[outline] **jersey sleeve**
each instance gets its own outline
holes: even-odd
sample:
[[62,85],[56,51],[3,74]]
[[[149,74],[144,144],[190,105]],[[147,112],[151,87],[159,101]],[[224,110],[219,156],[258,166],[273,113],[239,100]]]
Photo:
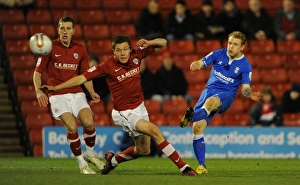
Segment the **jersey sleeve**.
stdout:
[[42,56],[38,57],[35,69],[36,72],[43,73],[45,71],[46,71],[48,63],[50,59],[50,56],[52,55],[49,54],[45,56]]
[[202,57],[202,61],[204,62],[205,67],[207,67],[213,63],[214,59],[214,55],[215,51],[213,51],[211,52],[203,58]]
[[83,74],[88,81],[93,79],[96,78],[101,77],[105,77],[108,73],[109,69],[108,65],[110,58],[101,63],[97,65],[92,67],[85,72]]
[[252,68],[248,62],[247,68],[246,66],[244,73],[243,71],[242,76],[242,84],[249,84],[250,86],[251,82],[252,72]]
[[140,58],[144,58],[149,55],[155,52],[155,50],[153,46],[149,46],[151,47],[144,48],[140,48],[137,50],[137,54],[139,57]]

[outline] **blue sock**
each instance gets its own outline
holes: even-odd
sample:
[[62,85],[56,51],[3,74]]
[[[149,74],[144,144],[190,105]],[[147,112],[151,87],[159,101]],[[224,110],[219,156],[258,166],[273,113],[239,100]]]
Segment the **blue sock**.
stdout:
[[193,122],[201,120],[207,118],[208,114],[207,116],[207,113],[204,108],[200,108],[202,109],[198,109],[198,110],[194,112],[194,116],[191,122]]
[[198,135],[194,136],[193,142],[193,146],[194,152],[199,164],[204,166],[205,167],[206,167],[205,160],[205,153],[206,151],[204,139],[204,135],[200,134],[202,135]]

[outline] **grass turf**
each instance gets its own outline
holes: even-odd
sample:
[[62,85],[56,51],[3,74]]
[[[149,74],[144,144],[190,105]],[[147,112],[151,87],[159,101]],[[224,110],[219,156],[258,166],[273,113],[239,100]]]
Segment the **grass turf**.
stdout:
[[[196,177],[184,177],[172,162],[167,158],[158,158],[144,157],[136,160],[120,164],[117,168],[107,175],[103,175],[99,172],[95,175],[83,175],[79,173],[79,169],[75,159],[25,158],[0,158],[0,184],[3,185],[36,185],[49,185],[62,184],[66,185],[73,184],[99,185],[103,184],[108,185],[130,185],[128,184],[159,185],[163,184],[168,185],[206,184],[223,185],[227,184],[242,185],[258,184],[267,185],[288,185],[300,183],[300,159],[207,159],[209,174],[203,175]],[[193,168],[197,168],[197,161],[194,159],[185,159]],[[90,167],[96,170],[96,168],[90,164]]]

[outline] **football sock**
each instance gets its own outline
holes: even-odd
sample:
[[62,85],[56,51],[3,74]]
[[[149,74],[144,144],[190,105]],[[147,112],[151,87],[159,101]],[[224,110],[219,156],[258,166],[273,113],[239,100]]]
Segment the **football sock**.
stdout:
[[96,136],[96,132],[95,129],[94,129],[90,131],[84,128],[83,131],[83,137],[85,141],[86,145],[87,153],[85,153],[89,156],[93,156],[94,154],[94,148]]
[[139,156],[135,154],[134,149],[135,146],[132,146],[123,151],[116,154],[115,155],[112,159],[112,161],[111,161],[113,166],[115,166],[120,163],[131,160],[138,158]]
[[193,146],[194,152],[199,164],[204,166],[205,167],[206,167],[205,160],[205,154],[206,150],[205,146],[204,135],[202,134],[198,135],[194,135],[193,140]]
[[179,155],[177,151],[175,149],[170,143],[169,145],[169,142],[165,140],[166,141],[164,141],[158,145],[158,146],[163,153],[168,156],[171,161],[173,161],[173,163],[175,163],[180,170],[181,172],[188,166],[182,159]]
[[193,122],[201,120],[207,117],[208,115],[208,114],[205,108],[203,106],[202,108],[196,111],[195,110],[194,116],[191,122]]
[[78,155],[80,156],[75,156],[76,159],[78,163],[80,169],[86,166],[87,166],[87,164],[84,159],[82,155]]
[[67,136],[67,140],[70,146],[71,150],[74,155],[74,156],[78,156],[82,154],[81,145],[81,143],[79,137],[78,132],[74,132],[76,133],[68,133]]

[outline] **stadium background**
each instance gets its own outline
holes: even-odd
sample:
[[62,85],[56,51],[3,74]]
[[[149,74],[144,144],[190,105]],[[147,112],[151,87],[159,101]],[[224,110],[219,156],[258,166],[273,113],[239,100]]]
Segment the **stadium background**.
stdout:
[[[33,33],[43,32],[53,39],[57,38],[56,25],[59,18],[66,14],[72,16],[76,22],[74,40],[86,46],[89,53],[98,55],[101,61],[111,54],[111,39],[120,34],[127,34],[134,42],[138,39],[134,24],[141,10],[147,5],[148,1],[142,0],[49,0],[35,0],[35,9],[29,10],[26,16],[19,10],[0,10],[1,36],[0,41],[1,59],[0,78],[1,82],[0,105],[0,131],[1,135],[0,150],[0,156],[43,156],[42,127],[47,126],[61,126],[61,124],[53,119],[48,108],[40,108],[37,103],[32,82],[32,74],[37,58],[31,54],[29,49],[28,40]],[[253,41],[248,43],[244,51],[253,67],[253,89],[259,89],[264,85],[271,85],[276,97],[279,103],[284,91],[290,88],[291,83],[300,81],[300,41],[291,42],[283,41],[274,43],[271,39],[266,41]],[[226,42],[222,43],[218,40],[210,40],[193,42],[180,40],[176,40],[169,44],[168,48],[173,54],[176,65],[184,70],[189,84],[189,92],[196,100],[204,86],[208,76],[208,70],[192,73],[188,71],[189,62],[204,56],[213,49],[217,49],[226,45]],[[187,101],[166,101],[161,105],[154,101],[146,100],[146,105],[149,111],[151,120],[161,126],[172,128],[177,126],[181,117],[188,105]],[[211,127],[233,126],[249,128],[248,113],[252,103],[239,93],[237,98],[229,111],[214,118],[210,125]],[[100,126],[114,127],[109,114],[112,108],[111,102],[106,106],[102,103],[91,106],[95,114],[95,125]],[[299,126],[300,119],[299,114],[284,114],[284,126],[293,128]],[[281,6],[281,0],[262,0],[264,6],[272,16]],[[161,63],[161,57],[159,53],[148,57],[148,65],[152,71],[157,70]],[[162,13],[164,18],[173,7],[175,0],[159,0]],[[194,13],[200,9],[202,0],[186,0],[189,9]],[[237,6],[244,12],[248,5],[248,0],[237,0]],[[223,0],[213,0],[216,12],[220,11]],[[300,4],[297,0],[297,8]]]

